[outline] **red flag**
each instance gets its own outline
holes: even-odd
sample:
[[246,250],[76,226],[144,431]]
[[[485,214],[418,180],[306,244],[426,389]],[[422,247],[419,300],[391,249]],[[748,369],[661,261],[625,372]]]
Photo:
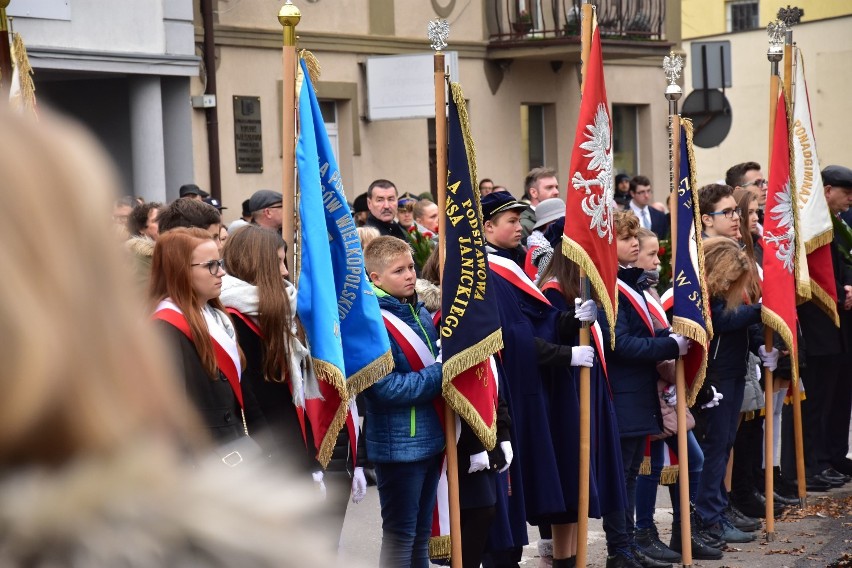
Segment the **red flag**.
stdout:
[[[566,218],[563,242],[563,253],[585,271],[597,297],[604,309],[610,328],[614,329],[617,306],[617,257],[613,218],[615,210],[613,178],[612,132],[603,71],[600,31],[593,17],[592,43],[583,90],[578,122],[569,170],[570,179],[566,194]],[[615,334],[611,333],[613,343]]]
[[[795,361],[797,349],[796,275],[796,194],[791,165],[791,142],[786,98],[782,87],[779,96],[775,120],[764,226],[763,291],[762,319],[765,325],[777,332],[790,350],[791,356]],[[793,381],[797,380],[797,366],[793,365]]]

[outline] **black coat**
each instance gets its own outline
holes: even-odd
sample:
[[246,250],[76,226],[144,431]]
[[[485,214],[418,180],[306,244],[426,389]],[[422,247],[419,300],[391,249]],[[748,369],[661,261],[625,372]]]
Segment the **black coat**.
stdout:
[[709,347],[707,374],[708,382],[717,384],[721,381],[744,380],[747,370],[748,351],[757,354],[759,348],[764,342],[761,321],[761,304],[742,305],[730,310],[726,309],[725,299],[713,296],[710,300],[710,308],[714,335]]
[[198,411],[213,440],[218,443],[226,443],[237,439],[245,434],[239,403],[227,378],[220,372],[216,379],[211,379],[207,373],[192,341],[181,331],[165,321],[156,320],[154,324],[173,350],[179,375],[184,381],[187,397]]
[[263,366],[266,347],[259,336],[244,322],[237,316],[232,319],[236,328],[239,344],[246,358],[246,367],[243,371],[241,385],[245,394],[248,389],[252,392],[266,424],[262,432],[256,432],[250,428],[251,434],[265,444],[274,456],[302,471],[311,472],[321,469],[315,458],[317,452],[309,432],[304,437],[293,401],[288,383],[268,381],[263,378]]
[[368,215],[365,225],[376,228],[382,236],[393,236],[408,242],[407,233],[395,220],[388,223],[381,220],[372,215],[372,213],[368,213]]
[[839,354],[846,352],[852,347],[848,331],[849,323],[848,316],[843,307],[846,293],[843,285],[852,284],[852,271],[840,252],[838,239],[836,238],[831,244],[831,250],[836,290],[838,299],[837,310],[841,320],[841,327],[837,327],[829,317],[811,301],[806,302],[798,306],[798,317],[806,343],[803,350],[806,356],[823,356]]

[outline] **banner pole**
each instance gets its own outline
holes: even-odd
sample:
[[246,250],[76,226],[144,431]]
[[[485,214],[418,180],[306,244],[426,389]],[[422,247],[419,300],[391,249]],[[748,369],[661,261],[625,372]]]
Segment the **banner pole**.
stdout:
[[[678,209],[678,191],[680,183],[680,117],[678,113],[678,102],[682,95],[682,89],[676,82],[680,75],[683,64],[682,58],[671,51],[669,56],[664,58],[663,67],[669,82],[665,91],[665,97],[668,102],[669,123],[670,193],[671,241],[672,274],[677,274],[676,261],[677,257]],[[688,433],[686,425],[686,406],[687,398],[684,361],[681,356],[677,358],[675,371],[677,400],[676,404],[678,449],[678,478],[679,488],[682,566],[692,567],[691,528],[689,488]]]
[[[580,405],[579,424],[579,465],[578,490],[576,566],[583,567],[587,566],[588,544],[588,525],[590,470],[590,423],[591,419],[590,404],[590,371],[588,367],[581,366],[579,376],[579,401]],[[581,98],[587,75],[587,67],[591,49],[592,33],[592,21],[595,7],[587,0],[583,0],[581,23]],[[585,271],[581,266],[580,273],[582,298],[584,302],[591,297],[589,281]],[[591,340],[589,324],[582,324],[579,334],[579,346],[591,346]]]
[[12,65],[10,45],[8,23],[6,9],[10,3],[10,0],[0,0],[0,95],[4,100],[8,101],[12,80]]
[[278,19],[283,28],[283,77],[282,130],[283,134],[282,149],[282,236],[289,245],[287,249],[287,261],[289,269],[293,273],[296,246],[295,219],[296,168],[295,161],[296,129],[296,107],[295,86],[297,61],[295,28],[301,18],[300,10],[288,0],[279,10]]
[[[429,35],[434,51],[434,82],[436,149],[436,196],[440,211],[438,232],[439,278],[443,280],[445,243],[447,175],[447,153],[446,84],[445,57],[443,51],[450,28],[445,21],[438,20],[434,26],[430,24]],[[444,422],[447,469],[448,503],[450,526],[451,564],[452,568],[462,568],[462,548],[460,518],[458,469],[458,458],[456,440],[456,414],[450,406],[445,403],[444,412]]]

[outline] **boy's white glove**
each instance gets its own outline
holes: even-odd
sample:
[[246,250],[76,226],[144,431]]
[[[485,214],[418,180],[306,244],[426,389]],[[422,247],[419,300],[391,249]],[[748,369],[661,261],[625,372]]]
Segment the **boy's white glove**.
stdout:
[[442,350],[439,350],[438,354],[435,359],[435,362],[438,363],[442,363]]
[[670,385],[663,391],[663,398],[668,406],[673,407],[677,405],[677,400],[676,385]]
[[575,366],[592,367],[594,362],[594,348],[590,346],[576,346],[572,348],[571,366]]
[[470,456],[470,465],[468,473],[472,473],[489,469],[490,465],[490,462],[488,454],[485,450],[476,454]]
[[597,307],[593,299],[589,299],[584,302],[579,298],[575,298],[575,318],[586,323],[595,322],[597,315]]
[[505,457],[506,463],[497,473],[502,473],[506,471],[510,466],[513,460],[513,455],[514,457],[512,446],[510,441],[504,441],[500,443],[500,447]]
[[764,346],[760,346],[758,352],[759,350],[759,356],[764,366],[770,371],[774,371],[777,367],[778,360],[779,356],[779,351],[773,347],[771,351],[767,352]]
[[317,484],[322,500],[325,500],[327,492],[326,487],[323,480],[324,479],[324,475],[323,471],[312,472],[313,481]]
[[678,345],[679,351],[679,356],[683,356],[686,355],[689,347],[689,340],[681,334],[673,333],[668,336],[668,337],[675,340]]
[[719,406],[720,400],[724,398],[724,395],[716,390],[715,386],[711,386],[713,393],[713,397],[710,401],[706,403],[701,406],[702,409],[707,409]]
[[366,479],[363,471],[363,467],[356,467],[353,472],[352,489],[352,502],[356,504],[360,503],[366,495],[367,487]]

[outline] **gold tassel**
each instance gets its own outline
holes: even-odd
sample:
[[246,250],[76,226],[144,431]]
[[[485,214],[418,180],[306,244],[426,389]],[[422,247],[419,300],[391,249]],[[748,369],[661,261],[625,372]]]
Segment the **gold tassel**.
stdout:
[[321,67],[317,58],[309,50],[302,49],[299,53],[301,59],[305,61],[307,67],[311,82],[314,87],[315,92],[317,92],[317,84],[319,81],[321,73]]
[[660,479],[660,485],[672,485],[676,483],[678,479],[679,475],[679,466],[675,465],[670,465],[664,467],[661,472]]
[[641,475],[647,476],[651,474],[651,461],[650,456],[644,456],[639,469],[638,474]]
[[30,64],[23,40],[19,33],[15,33],[12,41],[11,52],[12,57],[19,80],[20,91],[19,98],[11,102],[13,107],[22,112],[25,111],[35,116],[36,114],[36,108],[35,87],[32,79],[33,69]]
[[[596,267],[589,254],[577,243],[563,234],[562,241],[562,251],[565,256],[577,264],[581,269],[585,271],[598,301],[603,307],[610,330],[610,349],[615,350],[615,321],[618,308],[618,290],[607,291],[604,283]],[[613,304],[608,300],[612,294]]]
[[451,540],[449,534],[436,537],[431,537],[429,541],[429,555],[431,559],[438,560],[448,560],[451,556]]

